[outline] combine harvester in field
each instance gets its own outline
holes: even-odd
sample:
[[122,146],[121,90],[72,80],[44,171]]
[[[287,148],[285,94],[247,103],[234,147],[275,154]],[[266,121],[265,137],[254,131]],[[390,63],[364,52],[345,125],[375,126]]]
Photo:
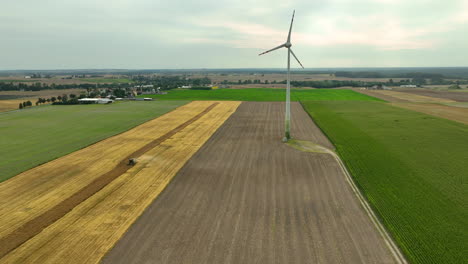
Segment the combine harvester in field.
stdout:
[[303,69],[304,68],[302,64],[298,59],[294,53],[291,48],[292,45],[291,40],[291,32],[295,13],[294,9],[293,13],[289,31],[287,39],[287,41],[279,46],[259,54],[259,56],[270,52],[284,47],[288,49],[287,64],[287,80],[286,99],[285,122],[285,136],[283,139],[284,142],[287,142],[290,138],[291,140],[290,131],[290,55],[291,53]]

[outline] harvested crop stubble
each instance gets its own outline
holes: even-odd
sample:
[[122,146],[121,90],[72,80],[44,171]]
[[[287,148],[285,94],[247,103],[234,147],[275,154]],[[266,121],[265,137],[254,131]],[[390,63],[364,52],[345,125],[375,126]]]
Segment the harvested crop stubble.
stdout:
[[436,104],[412,103],[392,103],[392,105],[420,112],[439,117],[463,123],[468,125],[468,108],[459,107],[446,105]]
[[[455,102],[455,101],[448,99],[438,98],[420,95],[405,93],[406,92],[401,92],[382,90],[376,90],[372,91],[368,91],[368,95],[376,94],[380,95],[389,96],[397,99],[396,101],[398,101],[398,99],[410,102],[423,103],[421,102],[436,103],[448,103]],[[393,102],[395,100],[389,100]]]
[[408,88],[406,89],[398,89],[398,91],[425,96],[431,97],[442,98],[453,100],[459,102],[468,102],[468,92],[465,90],[458,91],[458,90],[441,91],[437,90],[427,89],[420,89]]
[[[196,121],[142,156],[139,163],[93,196],[78,206],[74,210],[5,257],[0,262],[44,262],[69,262],[74,259],[79,262],[96,262],[107,251],[152,199],[161,191],[178,169],[224,121],[238,106],[238,102],[225,102],[216,106]],[[21,174],[0,185],[0,197],[14,197],[12,203],[0,205],[1,237],[4,237],[25,223],[56,205],[116,165],[123,157],[176,128],[210,106],[214,102],[193,102],[174,111],[126,132]],[[13,191],[21,191],[22,195],[14,196]],[[89,164],[94,170],[86,168]],[[184,140],[176,140],[184,136]]]
[[28,100],[31,100],[32,102],[32,99],[12,99],[10,100],[0,100],[0,112],[15,110],[19,108],[19,104],[24,102]]

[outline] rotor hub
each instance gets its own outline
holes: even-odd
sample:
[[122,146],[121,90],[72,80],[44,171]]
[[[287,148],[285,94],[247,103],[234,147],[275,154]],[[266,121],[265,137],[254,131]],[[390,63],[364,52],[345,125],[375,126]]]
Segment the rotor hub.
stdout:
[[286,42],[285,45],[285,47],[289,48],[293,45],[289,42]]

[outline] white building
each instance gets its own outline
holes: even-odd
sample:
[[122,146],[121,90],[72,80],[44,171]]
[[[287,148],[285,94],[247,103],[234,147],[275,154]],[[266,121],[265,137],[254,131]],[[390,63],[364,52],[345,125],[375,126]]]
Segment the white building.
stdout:
[[81,103],[85,103],[92,104],[92,103],[97,104],[108,104],[113,102],[113,100],[106,98],[82,98],[77,100]]

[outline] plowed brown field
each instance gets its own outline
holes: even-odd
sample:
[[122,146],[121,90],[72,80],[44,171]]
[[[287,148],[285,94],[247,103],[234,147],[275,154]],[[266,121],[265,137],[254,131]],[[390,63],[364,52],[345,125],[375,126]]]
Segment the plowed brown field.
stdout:
[[[175,174],[184,164],[237,108],[238,102],[193,102],[126,132],[28,171],[0,184],[0,199],[10,202],[0,204],[0,247],[4,256],[0,263],[96,263],[143,211],[148,204],[162,191]],[[12,247],[11,242],[29,232],[36,233],[31,239]],[[122,168],[122,162],[132,155],[137,156],[139,161],[135,166]],[[60,211],[62,215],[51,222],[49,217],[41,219],[49,222],[44,225],[43,221],[35,222],[46,214]],[[45,229],[37,235],[37,225]],[[31,222],[36,224],[26,229]],[[106,178],[114,172],[113,178]],[[70,199],[79,201],[70,203]]]
[[[303,152],[280,142],[282,140],[284,103],[263,103],[245,102],[186,164],[168,186],[147,209],[103,260],[104,263],[346,263],[396,263],[385,242],[356,198],[340,166],[332,154]],[[292,130],[294,138],[311,141],[332,149],[331,144],[316,126],[298,103],[292,103]]]

